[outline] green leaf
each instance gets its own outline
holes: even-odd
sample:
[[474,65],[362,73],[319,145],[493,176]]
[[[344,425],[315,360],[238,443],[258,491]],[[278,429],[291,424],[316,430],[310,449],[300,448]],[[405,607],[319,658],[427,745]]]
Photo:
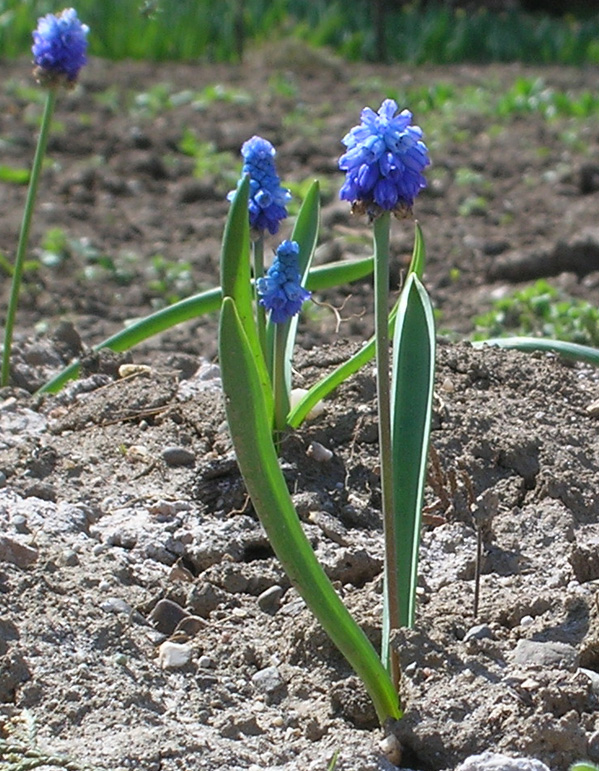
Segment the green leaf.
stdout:
[[426,252],[424,239],[421,227],[417,221],[415,223],[415,238],[412,257],[408,272],[409,273],[414,272],[421,281],[423,277],[426,259]]
[[528,337],[508,337],[504,338],[491,338],[487,340],[471,342],[472,346],[479,349],[487,346],[524,351],[540,351],[556,353],[564,357],[599,365],[599,349],[583,345],[558,340]]
[[358,260],[344,260],[313,268],[310,271],[306,283],[306,288],[312,291],[316,291],[360,280],[372,274],[374,267],[374,263],[373,256]]
[[420,540],[423,493],[426,477],[433,394],[435,363],[435,332],[432,306],[426,290],[414,271],[408,278],[400,299],[394,341],[392,383],[392,435],[394,502],[394,532],[397,554],[398,576],[399,617],[402,626],[412,626],[414,621],[417,578],[418,552]]
[[259,372],[264,397],[270,414],[273,415],[274,407],[271,382],[260,343],[254,314],[253,295],[250,267],[250,241],[248,208],[250,175],[245,175],[232,200],[224,232],[221,255],[221,281],[223,297],[230,297],[234,300]]
[[[218,311],[222,302],[222,289],[218,287],[192,296],[160,310],[128,326],[96,345],[93,350],[108,348],[115,351],[124,351],[153,336],[161,333],[179,324],[208,313]],[[307,288],[314,290],[326,289],[349,280],[358,280],[367,276],[372,272],[373,266],[372,257],[356,261],[342,261],[311,269],[307,281]],[[69,380],[77,377],[80,369],[80,363],[75,361],[38,390],[37,393],[57,393]],[[6,261],[6,266],[2,264],[0,254],[0,269],[6,269],[12,276],[12,265]],[[32,262],[32,270],[39,266]]]
[[243,324],[232,299],[224,298],[222,307],[219,338],[221,372],[228,422],[240,470],[257,514],[266,532],[272,547],[292,583],[333,641],[363,681],[373,701],[381,724],[389,717],[399,718],[398,697],[373,647],[340,600],[318,561],[302,528],[279,465],[271,434],[270,417],[263,398],[259,372]]

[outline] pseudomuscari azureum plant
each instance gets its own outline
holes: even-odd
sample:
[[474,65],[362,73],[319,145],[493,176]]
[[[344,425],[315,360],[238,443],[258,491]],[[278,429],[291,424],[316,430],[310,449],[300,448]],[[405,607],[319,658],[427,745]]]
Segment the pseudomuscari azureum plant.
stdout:
[[[424,268],[424,246],[419,228],[410,270],[397,305],[389,316],[389,233],[391,212],[401,218],[409,216],[416,196],[426,184],[423,171],[430,161],[420,128],[412,124],[410,111],[398,112],[394,101],[386,99],[377,113],[365,108],[361,123],[342,139],[347,149],[338,164],[347,175],[339,197],[351,202],[354,213],[367,215],[374,229],[375,313],[375,337],[355,357],[310,390],[302,402],[290,411],[289,403],[292,350],[298,311],[310,295],[302,283],[314,252],[318,228],[318,195],[308,195],[300,211],[291,239],[282,242],[266,275],[254,259],[256,278],[253,288],[249,260],[251,236],[263,206],[268,207],[280,191],[272,163],[274,152],[262,139],[253,136],[250,147],[269,148],[263,165],[250,166],[244,144],[244,173],[233,196],[223,243],[221,268],[223,300],[219,336],[219,353],[228,422],[240,469],[254,506],[276,554],[292,582],[341,652],[364,682],[381,722],[401,716],[398,693],[399,669],[390,640],[392,629],[413,623],[421,507],[425,477],[434,376],[434,324],[430,301],[421,280]],[[278,462],[277,451],[282,432],[298,425],[312,404],[370,358],[376,352],[385,556],[385,589],[382,652],[377,653],[336,593],[306,538]],[[389,364],[390,334],[394,332],[393,368]],[[260,307],[269,312],[261,334]]]
[[39,19],[37,28],[33,33],[33,48],[34,76],[39,84],[48,91],[32,168],[13,270],[11,290],[5,324],[0,385],[7,385],[10,377],[10,360],[15,320],[31,223],[42,165],[58,91],[62,87],[70,89],[75,86],[81,69],[86,63],[88,26],[81,23],[74,8],[68,8],[57,14],[49,14]]
[[[366,216],[373,228],[374,258],[313,268],[311,264],[319,233],[319,182],[313,183],[304,199],[289,239],[278,245],[272,265],[264,272],[265,235],[276,236],[291,196],[282,185],[275,167],[275,149],[269,141],[255,135],[242,146],[243,170],[237,189],[229,194],[230,206],[221,247],[221,286],[193,296],[149,316],[112,336],[98,346],[122,351],[185,320],[220,308],[219,351],[228,422],[239,465],[256,512],[282,565],[315,616],[365,684],[381,722],[401,716],[398,692],[399,666],[391,644],[392,630],[414,624],[418,550],[434,377],[435,343],[432,307],[423,282],[425,255],[423,236],[417,224],[411,265],[397,302],[389,314],[389,237],[392,216],[407,217],[426,182],[423,173],[430,161],[420,128],[412,123],[412,114],[387,98],[377,112],[365,107],[360,122],[342,140],[346,150],[338,162],[346,177],[340,195],[358,216]],[[385,549],[383,635],[382,650],[377,653],[334,590],[303,531],[279,465],[278,450],[284,431],[298,428],[313,406],[375,355],[376,363],[382,503]],[[291,405],[292,356],[299,311],[311,292],[365,277],[375,267],[375,335],[358,352],[308,391],[298,404]],[[1,384],[9,383],[12,339],[24,257],[51,117],[59,87],[73,87],[86,60],[88,27],[80,22],[73,8],[41,18],[33,35],[34,75],[48,91],[16,255],[4,337]],[[550,340],[512,338],[493,341],[506,347],[553,350],[599,363],[599,350]],[[76,362],[40,390],[53,391],[78,372]]]

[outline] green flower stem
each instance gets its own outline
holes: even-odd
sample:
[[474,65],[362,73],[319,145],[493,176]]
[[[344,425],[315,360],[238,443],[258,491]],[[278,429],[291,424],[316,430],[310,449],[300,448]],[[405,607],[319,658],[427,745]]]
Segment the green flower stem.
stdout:
[[[399,600],[397,592],[397,560],[395,547],[393,485],[390,396],[390,348],[389,325],[389,247],[390,213],[385,212],[374,221],[375,324],[377,391],[379,427],[379,448],[382,506],[385,549],[385,595],[386,623],[389,630],[399,627]],[[399,668],[396,654],[386,645],[387,650],[382,650],[382,658],[391,676],[392,681],[397,688],[399,681]],[[388,635],[383,634],[383,640],[388,640]]]
[[278,440],[287,427],[287,418],[289,411],[289,399],[286,378],[286,364],[285,359],[287,348],[287,328],[290,322],[288,321],[281,324],[275,324],[274,335],[273,366],[272,377],[274,396],[274,424],[275,436]]
[[48,89],[47,96],[38,141],[33,163],[14,266],[11,290],[7,312],[5,327],[2,364],[0,379],[0,385],[5,386],[9,383],[10,369],[10,361],[14,326],[20,291],[23,268],[29,236],[31,222],[34,209],[36,196],[52,118],[56,101],[56,89]]
[[[258,238],[253,243],[252,254],[253,258],[254,280],[254,289],[256,290],[256,283],[258,279],[264,276],[264,237],[261,233]],[[258,335],[261,348],[266,360],[268,361],[267,350],[266,323],[266,317],[265,308],[259,304],[259,297],[255,290],[256,319],[257,321]]]

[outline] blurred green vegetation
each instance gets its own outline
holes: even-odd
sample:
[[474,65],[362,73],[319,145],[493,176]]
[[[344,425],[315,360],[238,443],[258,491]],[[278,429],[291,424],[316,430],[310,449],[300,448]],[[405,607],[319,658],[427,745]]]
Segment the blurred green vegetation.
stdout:
[[[599,63],[599,15],[578,18],[571,15],[560,17],[509,10],[498,13],[483,9],[472,12],[431,4],[410,4],[388,8],[383,17],[374,10],[379,4],[366,0],[355,0],[351,5],[341,0],[220,0],[217,14],[213,2],[202,0],[80,0],[76,4],[79,17],[91,27],[90,50],[92,55],[113,59],[236,61],[245,49],[279,38],[294,37],[315,46],[327,46],[348,60],[387,60],[413,63],[498,62],[517,61],[540,64],[548,63],[578,65]],[[39,16],[58,10],[55,0],[0,0],[0,49],[7,58],[27,54],[31,45],[31,33]]]
[[596,347],[599,346],[599,310],[586,301],[569,296],[543,279],[539,279],[535,284],[495,301],[491,311],[474,318],[475,330],[472,336],[473,341],[506,336],[523,336],[542,337]]

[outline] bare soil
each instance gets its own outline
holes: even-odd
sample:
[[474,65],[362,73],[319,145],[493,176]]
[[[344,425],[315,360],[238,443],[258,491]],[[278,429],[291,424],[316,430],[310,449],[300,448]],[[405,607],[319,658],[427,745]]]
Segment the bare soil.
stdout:
[[[153,283],[152,256],[190,264],[182,294],[216,285],[229,178],[213,168],[200,179],[178,145],[186,130],[232,154],[255,132],[275,143],[283,180],[323,179],[321,262],[370,254],[369,229],[337,201],[339,137],[355,123],[363,105],[379,106],[382,85],[449,83],[507,90],[521,74],[576,92],[595,87],[597,71],[513,67],[417,69],[358,66],[274,48],[239,67],[91,63],[76,91],[60,97],[31,240],[34,259],[49,227],[62,227],[72,243],[55,266],[43,265],[27,274],[18,319],[13,384],[0,392],[0,759],[10,770],[29,758],[51,767],[69,756],[71,769],[325,769],[338,751],[338,771],[392,770],[368,697],[282,573],[245,495],[228,437],[215,358],[216,318],[200,318],[121,356],[87,356],[82,380],[45,399],[30,394],[71,359],[164,300],[165,289]],[[550,356],[482,349],[441,338],[416,629],[395,634],[402,661],[404,719],[392,729],[404,748],[400,768],[430,771],[485,768],[482,761],[466,761],[486,751],[536,760],[556,771],[583,757],[599,761],[599,487],[598,410],[588,409],[599,397],[597,371]],[[459,132],[431,145],[431,184],[416,205],[428,245],[427,281],[445,331],[462,338],[495,295],[547,274],[572,294],[598,302],[597,125],[578,122],[575,138],[568,120],[547,121],[535,112],[507,118],[496,128],[465,110]],[[374,380],[370,368],[345,383],[327,402],[325,413],[285,439],[282,461],[301,519],[330,577],[375,644],[380,638],[382,544]],[[318,306],[301,318],[296,385],[306,387],[354,350],[372,329],[372,287],[366,280],[348,289],[323,292],[316,299],[342,309],[339,329],[335,314]],[[27,63],[4,64],[1,163],[29,167],[35,143],[34,118],[40,111],[25,96]],[[220,83],[238,97],[151,111],[133,97],[163,83],[175,94]],[[14,255],[25,189],[4,182],[0,241],[4,254]],[[411,252],[412,226],[396,222],[392,238],[395,289]],[[473,615],[478,530],[472,510],[489,509],[496,493],[498,508],[480,529],[482,577],[478,613]],[[117,366],[129,360],[150,366],[146,372],[119,379]],[[484,194],[488,204],[476,213],[463,211],[466,199]],[[310,449],[314,441],[333,451],[323,462]],[[481,174],[462,185],[464,167]]]

